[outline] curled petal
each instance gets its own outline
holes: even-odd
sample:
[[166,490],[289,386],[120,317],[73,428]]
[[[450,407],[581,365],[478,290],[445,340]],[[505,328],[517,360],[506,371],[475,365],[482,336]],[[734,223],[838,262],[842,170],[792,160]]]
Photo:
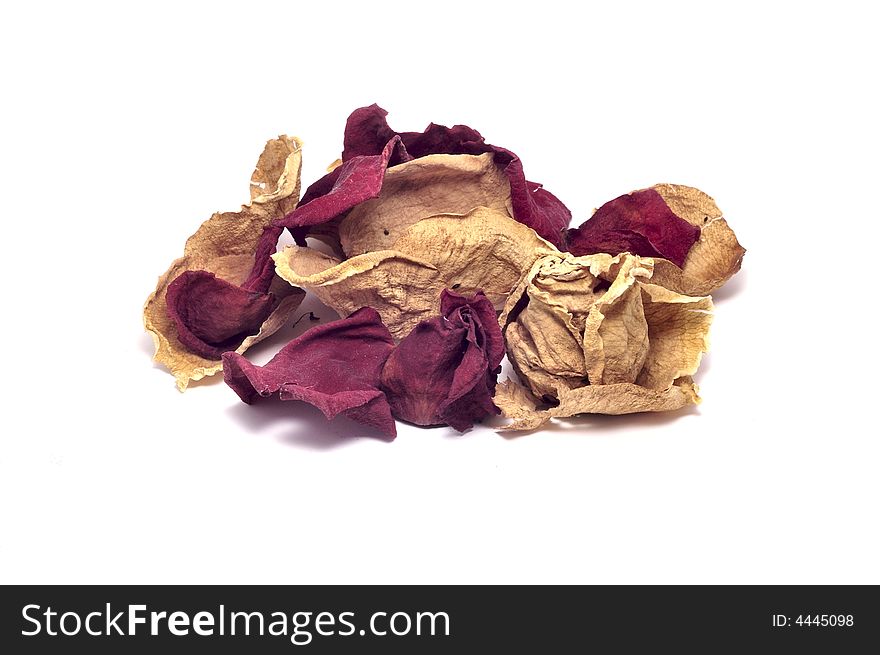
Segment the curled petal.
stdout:
[[394,242],[394,250],[416,257],[431,264],[441,272],[445,286],[466,295],[471,295],[481,289],[497,308],[501,308],[511,291],[536,259],[545,254],[556,252],[555,248],[530,229],[496,209],[478,207],[463,215],[439,215],[415,223]]
[[256,366],[237,353],[230,352],[223,354],[224,380],[245,403],[252,403],[257,396],[269,396],[277,392],[282,400],[301,400],[319,408],[329,419],[341,413],[357,421],[374,427],[391,437],[395,436],[396,430],[385,395],[379,388],[379,379],[382,368],[393,347],[393,341],[375,309],[363,308],[346,318],[313,328],[289,343],[265,366]]
[[382,386],[388,397],[394,417],[423,426],[447,424],[460,431],[468,430],[474,422],[498,411],[491,399],[503,352],[501,334],[491,302],[480,292],[470,298],[444,290],[441,299],[442,315],[419,323],[389,356],[382,373]]
[[697,400],[690,380],[708,346],[708,332],[712,318],[711,298],[685,296],[653,283],[654,259],[627,254],[615,255],[601,254],[578,257],[563,252],[538,258],[509,297],[501,317],[508,356],[525,389],[504,386],[504,399],[495,401],[509,417],[516,419],[516,429],[532,429],[553,416],[570,416],[577,413],[597,413],[616,414],[674,409]]
[[[346,125],[343,161],[352,161],[359,157],[375,155],[385,146],[384,138],[399,136],[404,148],[388,161],[391,166],[414,159],[438,154],[459,155],[480,155],[489,152],[498,168],[508,180],[510,197],[510,210],[516,220],[532,228],[545,239],[559,247],[564,245],[565,232],[572,215],[563,203],[539,184],[526,180],[521,160],[512,151],[486,143],[480,133],[468,126],[456,125],[451,128],[431,123],[423,132],[395,132],[387,125],[387,112],[376,104],[353,111]],[[328,186],[327,182],[321,182],[316,189],[316,194]],[[437,211],[450,212],[455,210],[444,208]]]
[[378,196],[382,188],[385,173],[392,155],[400,146],[400,137],[392,137],[378,154],[355,157],[334,170],[309,189],[301,205],[288,214],[274,221],[274,226],[293,229],[306,227],[330,221],[363,202]]
[[219,359],[222,354],[239,346],[248,335],[258,333],[262,325],[275,308],[275,298],[271,294],[250,291],[221,279],[206,271],[185,271],[167,287],[166,303],[169,317],[176,327],[178,341],[191,352],[205,358],[214,360]]
[[497,210],[478,208],[465,215],[443,215],[424,219],[409,227],[394,245],[394,249],[370,252],[342,261],[307,248],[291,247],[274,256],[278,274],[290,283],[312,291],[327,305],[344,315],[364,305],[376,308],[396,340],[402,339],[421,321],[436,315],[439,310],[438,300],[443,289],[450,288],[464,294],[472,294],[481,289],[494,305],[501,306],[522,275],[540,254],[556,250],[532,231]]
[[437,269],[428,263],[395,251],[380,251],[367,253],[342,262],[307,248],[289,247],[274,256],[278,274],[291,284],[300,286],[315,294],[321,301],[341,315],[345,315],[361,307],[369,306],[377,310],[395,339],[402,339],[421,321],[437,314],[439,307],[439,295],[445,286]]
[[713,317],[713,305],[710,297],[694,297],[682,295],[655,284],[640,284],[646,325],[648,332],[648,347],[640,373],[635,381],[641,386],[652,389],[663,389],[669,387],[677,379],[694,374],[698,370],[703,353],[709,351],[709,331]]
[[494,401],[505,417],[513,419],[512,423],[502,427],[501,430],[535,430],[554,418],[564,418],[584,414],[603,414],[618,415],[642,412],[658,412],[673,411],[700,402],[697,387],[689,377],[681,377],[671,386],[661,390],[648,389],[636,384],[622,383],[579,387],[575,389],[559,388],[559,405],[539,410],[537,401],[520,385],[510,380],[500,383],[497,387]]
[[484,206],[506,213],[510,200],[510,189],[508,181],[494,163],[491,154],[478,155],[450,155],[442,154],[421,157],[388,169],[381,192],[377,198],[362,203],[353,208],[339,224],[339,237],[343,251],[349,257],[371,251],[391,249],[407,228],[422,219],[443,213],[454,214],[466,214],[476,207]]
[[[294,208],[298,199],[301,164],[301,142],[295,137],[282,136],[267,143],[251,179],[251,202],[239,211],[213,214],[187,241],[183,255],[159,278],[156,289],[147,299],[144,309],[144,328],[153,336],[156,346],[155,360],[167,367],[176,379],[178,388],[183,391],[190,381],[214,374],[221,369],[219,350],[232,349],[243,352],[253,344],[269,336],[282,326],[304,297],[304,292],[291,287],[276,277],[269,257],[274,250],[278,235],[270,223]],[[243,323],[234,326],[233,312],[246,307]],[[182,276],[182,280],[168,302],[169,287]],[[233,311],[224,308],[226,301],[232,302]],[[202,305],[191,306],[192,299]]]
[[597,253],[617,254],[627,252],[643,256],[666,258],[679,266],[683,265],[688,253],[700,235],[700,229],[674,213],[655,189],[646,189],[621,196],[600,207],[593,216],[576,229],[569,230],[567,237],[569,251],[576,255],[585,255]]

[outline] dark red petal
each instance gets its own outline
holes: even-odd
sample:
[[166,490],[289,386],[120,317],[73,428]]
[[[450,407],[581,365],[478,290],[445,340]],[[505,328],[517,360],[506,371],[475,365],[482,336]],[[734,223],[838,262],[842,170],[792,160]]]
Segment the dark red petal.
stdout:
[[475,331],[469,331],[467,337],[468,343],[460,365],[456,368],[447,397],[437,410],[441,420],[462,433],[473,426],[473,422],[489,415],[496,415],[501,412],[492,402],[498,370],[488,366],[485,351],[477,345]]
[[576,255],[584,255],[602,252],[614,255],[627,251],[640,256],[663,257],[682,267],[689,251],[700,235],[700,228],[689,223],[672,212],[659,193],[652,189],[646,189],[621,196],[605,204],[589,219],[578,228],[569,230],[567,238],[569,251]]
[[[356,157],[376,155],[382,152],[388,142],[396,136],[395,132],[389,127],[386,120],[387,112],[376,104],[370,106],[357,109],[347,119],[344,135],[344,147],[341,159],[346,162]],[[392,166],[412,159],[403,146],[393,153],[387,166]]]
[[254,255],[254,265],[248,278],[242,285],[246,290],[267,292],[270,286],[275,273],[274,261],[270,257],[276,252],[279,239],[284,229],[270,225],[264,229]]
[[459,309],[468,308],[470,314],[477,320],[484,343],[480,344],[487,354],[489,368],[494,369],[500,365],[505,353],[504,341],[497,319],[497,313],[492,303],[485,295],[482,290],[478,290],[471,299],[467,297],[445,288],[441,294],[441,315],[450,319]]
[[502,166],[511,188],[511,201],[514,219],[530,227],[558,248],[564,248],[565,231],[571,219],[571,212],[558,198],[537,183],[526,181],[521,160],[511,151],[493,146],[489,146],[495,154],[495,162]]
[[398,346],[389,357],[382,372],[382,387],[386,393],[394,416],[417,425],[434,425],[447,424],[460,431],[466,430],[486,415],[499,412],[491,400],[497,374],[497,365],[503,355],[502,339],[494,308],[480,291],[471,299],[444,290],[441,300],[443,315],[420,323]]
[[488,151],[493,146],[488,146],[480,133],[472,128],[462,125],[456,125],[451,128],[431,123],[424,132],[405,132],[400,135],[407,150],[413,158],[418,158],[433,154],[481,154]]
[[341,413],[356,421],[375,427],[391,437],[395,436],[396,430],[388,403],[379,387],[380,372],[393,347],[393,339],[376,311],[371,308],[362,308],[346,318],[313,328],[283,347],[267,365],[255,366],[242,356],[232,352],[223,354],[224,381],[248,404],[258,396],[268,396],[278,392],[282,400],[302,400],[318,408],[329,418]]
[[268,291],[275,272],[274,262],[271,258],[283,229],[268,225],[262,234],[254,255],[254,265],[246,281],[240,286],[232,284],[207,271],[199,270],[185,271],[170,284],[166,293],[166,312],[177,328],[177,340],[188,350],[207,359],[219,359],[223,352],[236,349],[246,337],[258,333],[263,323],[275,308],[275,299]]
[[[347,122],[344,141],[343,162],[356,162],[361,157],[378,156],[387,146],[388,140],[397,134],[402,140],[400,151],[392,153],[385,162],[388,166],[433,154],[481,154],[491,152],[497,165],[503,170],[510,183],[513,217],[558,247],[564,247],[565,231],[571,219],[571,212],[559,199],[536,183],[526,181],[521,160],[512,151],[486,143],[478,131],[463,125],[456,125],[451,128],[431,123],[424,132],[395,133],[387,124],[387,112],[376,104],[354,110]],[[309,187],[297,212],[303,211],[297,218],[287,217],[283,223],[286,227],[310,225],[330,220],[357,204],[330,202],[330,209],[320,204],[321,212],[316,209],[306,211],[305,207],[334,190],[344,196],[352,192],[342,188],[337,169]],[[302,239],[302,230],[294,234]],[[376,194],[381,187],[381,178]]]
[[261,326],[275,307],[274,297],[270,294],[247,290],[218,278],[212,273],[204,271],[185,271],[168,286],[166,297],[167,314],[176,327],[179,341],[190,351],[207,359],[219,359],[222,353],[237,348],[247,336],[258,333]]
[[[380,193],[391,155],[401,145],[400,137],[394,136],[379,154],[354,157],[329,174],[333,179],[332,185],[328,191],[299,206],[291,213],[273,222],[276,227],[298,228],[323,223],[329,221],[364,201],[377,197]],[[326,181],[319,181],[322,189],[327,187]]]

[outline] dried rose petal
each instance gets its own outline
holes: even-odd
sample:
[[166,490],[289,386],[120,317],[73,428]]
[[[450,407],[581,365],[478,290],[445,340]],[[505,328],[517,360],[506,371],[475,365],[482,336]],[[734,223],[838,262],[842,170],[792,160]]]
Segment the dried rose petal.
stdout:
[[394,248],[395,243],[409,227],[426,218],[442,214],[466,214],[477,207],[487,207],[509,215],[510,189],[502,171],[495,165],[491,153],[480,155],[428,155],[388,169],[379,196],[355,206],[338,224],[339,241],[345,256],[351,257],[368,252]]
[[708,332],[712,317],[711,298],[684,296],[653,283],[654,260],[627,254],[616,255],[600,254],[578,257],[563,252],[539,258],[509,297],[501,317],[507,354],[525,388],[504,387],[505,397],[497,403],[507,417],[517,419],[508,429],[532,429],[550,418],[585,413],[619,414],[646,411],[663,411],[699,401],[689,377],[698,369],[702,354],[708,349]]
[[[298,210],[276,223],[292,229],[301,244],[306,232],[302,227],[341,219],[343,214],[358,203],[378,196],[382,182],[378,175],[371,176],[369,185],[347,179],[345,169],[348,164],[361,166],[368,159],[372,168],[384,161],[386,166],[394,166],[431,155],[480,155],[488,153],[507,179],[512,216],[558,247],[564,242],[564,231],[571,218],[570,211],[554,196],[537,184],[525,180],[521,160],[509,150],[487,144],[477,131],[465,126],[458,125],[451,128],[432,124],[423,132],[395,133],[387,124],[385,111],[375,104],[354,111],[346,124],[343,157],[344,164],[319,180],[308,189]],[[470,210],[441,206],[431,202],[431,208],[425,215]],[[336,196],[331,201],[317,202],[331,193]],[[401,142],[388,151],[389,145],[397,138]]]
[[677,410],[700,402],[696,386],[690,377],[682,376],[670,387],[660,390],[648,389],[632,383],[620,383],[605,385],[585,386],[572,389],[560,387],[558,404],[544,409],[537,409],[534,397],[520,385],[510,380],[499,383],[494,398],[495,404],[501,409],[504,416],[514,420],[510,424],[503,426],[501,430],[535,430],[554,418],[566,418],[581,414],[604,414],[615,415],[642,412],[660,412]]
[[523,274],[539,256],[557,251],[533,231],[501,212],[485,208],[477,208],[465,215],[441,215],[422,220],[408,228],[394,244],[394,249],[370,252],[342,261],[311,249],[290,247],[275,255],[278,274],[292,284],[310,290],[324,303],[343,315],[363,306],[375,307],[396,339],[403,339],[419,322],[437,315],[439,295],[444,288],[452,288],[466,294],[473,294],[480,288],[499,309]]
[[576,255],[603,253],[618,254],[624,252],[656,258],[654,279],[671,290],[690,295],[706,295],[720,287],[739,270],[745,252],[711,197],[695,188],[671,184],[658,184],[650,188],[633,192],[606,203],[579,228],[568,230],[568,250]]
[[491,401],[501,360],[504,354],[503,342],[493,305],[480,291],[471,299],[444,289],[441,298],[441,316],[419,323],[389,356],[382,372],[381,384],[387,395],[394,416],[414,424],[426,426],[447,424],[462,432],[472,427],[474,422],[499,411]]
[[576,255],[585,255],[599,253],[617,254],[628,252],[641,256],[666,258],[681,267],[689,251],[699,237],[700,229],[673,213],[660,194],[653,189],[646,189],[621,196],[600,207],[593,216],[576,229],[569,230],[567,237],[569,251]]
[[240,354],[228,352],[223,355],[224,380],[245,403],[251,404],[257,396],[265,397],[278,393],[281,399],[304,401],[318,408],[330,419],[341,413],[358,422],[371,426],[392,437],[396,436],[396,429],[386,397],[378,387],[382,368],[394,346],[391,336],[375,309],[363,308],[343,319],[313,328],[284,346],[269,363],[262,367],[254,365]]
[[257,333],[276,305],[275,297],[271,294],[249,291],[219,278],[207,271],[185,271],[167,287],[166,301],[169,317],[176,327],[178,341],[191,352],[207,359],[219,359],[224,352],[237,348],[248,335]]
[[[377,154],[355,157],[335,169],[316,184],[326,184],[326,180],[332,179],[332,183],[326,191],[314,198],[304,196],[303,203],[291,213],[275,221],[273,225],[292,229],[306,227],[328,221],[342,214],[360,203],[379,195],[391,155],[400,147],[400,138],[392,137]],[[313,193],[314,184],[306,194]]]
[[298,200],[301,164],[301,142],[294,137],[282,136],[268,142],[259,159],[251,180],[251,203],[237,211],[213,214],[187,241],[184,252],[159,279],[156,289],[148,298],[144,308],[144,325],[156,342],[156,361],[166,366],[175,377],[179,390],[184,390],[190,381],[214,374],[221,369],[220,353],[226,350],[242,351],[279,330],[306,294],[274,276],[274,263],[271,258],[280,230],[271,227],[272,220],[292,211]]
[[713,199],[702,191],[685,185],[659,184],[653,187],[675,213],[693,225],[700,227],[700,237],[689,252],[682,268],[661,259],[655,262],[653,280],[671,290],[688,295],[706,295],[718,289],[739,271],[746,251],[739,243],[735,234],[726,221]]

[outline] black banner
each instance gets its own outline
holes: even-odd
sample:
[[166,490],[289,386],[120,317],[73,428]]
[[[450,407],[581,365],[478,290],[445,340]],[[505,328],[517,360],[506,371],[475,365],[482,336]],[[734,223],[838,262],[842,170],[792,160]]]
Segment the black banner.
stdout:
[[880,645],[880,606],[875,587],[803,586],[777,587],[636,587],[491,587],[211,586],[189,587],[143,586],[3,587],[0,645],[5,653],[130,652],[193,653],[227,647],[248,653],[341,653],[380,650],[385,653],[451,653],[463,648],[487,647],[515,652],[586,652],[596,647],[617,652],[669,649],[673,652],[714,652],[721,648],[766,649],[775,652],[855,652]]

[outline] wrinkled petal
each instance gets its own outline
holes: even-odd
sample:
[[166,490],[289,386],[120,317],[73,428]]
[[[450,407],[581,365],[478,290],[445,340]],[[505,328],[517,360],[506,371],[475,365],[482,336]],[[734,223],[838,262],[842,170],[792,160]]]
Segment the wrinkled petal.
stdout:
[[391,249],[396,241],[410,226],[423,219],[443,213],[454,214],[465,214],[477,207],[487,207],[509,214],[510,188],[507,180],[495,164],[490,153],[482,155],[431,155],[410,161],[388,169],[380,195],[356,206],[341,220],[338,229],[342,250],[349,257],[372,251]]
[[433,265],[441,274],[446,287],[468,296],[481,289],[497,308],[501,308],[511,291],[536,259],[545,254],[556,252],[552,245],[536,235],[534,231],[507,216],[504,212],[484,207],[478,207],[464,215],[440,215],[420,221],[404,232],[394,244],[394,250],[416,257]]
[[699,239],[690,250],[682,268],[670,262],[659,260],[655,263],[655,281],[668,289],[689,295],[707,295],[718,289],[740,270],[743,258],[746,251],[739,243],[736,236],[712,198],[700,190],[682,185],[658,184],[654,188],[675,213],[692,224],[701,227]]
[[674,409],[696,400],[690,380],[708,346],[708,332],[712,318],[711,298],[686,296],[657,285],[653,277],[655,260],[625,253],[618,255],[600,254],[577,257],[565,252],[539,257],[510,295],[500,318],[509,360],[523,384],[523,391],[505,385],[503,399],[495,402],[515,422],[515,429],[533,429],[550,418],[591,412],[613,414]]
[[532,262],[543,253],[556,251],[529,229],[496,210],[478,208],[465,215],[443,215],[422,220],[407,229],[390,250],[370,252],[342,261],[307,248],[290,247],[274,256],[278,274],[290,283],[313,292],[322,302],[343,315],[363,306],[375,307],[396,339],[402,339],[421,321],[436,315],[439,310],[438,300],[443,289],[450,288],[464,294],[472,294],[481,288],[494,304],[500,307]]
[[167,287],[166,303],[169,317],[176,327],[178,341],[191,352],[208,359],[218,360],[224,352],[236,348],[248,335],[257,333],[274,308],[276,299],[270,294],[250,291],[221,279],[206,271],[185,271]]
[[256,366],[239,354],[230,352],[223,355],[224,381],[248,404],[258,396],[269,396],[277,392],[282,400],[300,400],[317,407],[329,419],[341,413],[352,419],[375,428],[392,437],[397,433],[388,402],[378,385],[382,368],[393,348],[393,341],[375,309],[363,308],[343,319],[312,328],[283,347],[266,366]]
[[[300,228],[326,222],[339,216],[359,204],[379,195],[391,156],[400,145],[400,138],[392,137],[378,154],[356,157],[342,164],[309,189],[308,196],[304,196],[303,203],[290,213],[274,221],[275,227]],[[328,181],[332,181],[327,189]],[[322,190],[321,196],[316,194]]]
[[634,192],[607,203],[579,228],[568,231],[569,250],[576,255],[604,252],[615,254],[627,251],[637,255],[656,257],[654,279],[668,289],[689,295],[706,295],[719,288],[740,269],[745,251],[712,198],[700,190],[682,185],[658,184],[648,189]]
[[438,299],[445,285],[437,269],[427,262],[395,251],[370,252],[341,262],[333,258],[308,248],[288,247],[274,257],[278,274],[293,285],[301,286],[317,296],[321,301],[342,316],[367,305],[376,309],[396,340],[402,339],[421,321],[437,314],[439,309]]
[[666,258],[681,267],[689,251],[699,237],[700,229],[674,213],[656,190],[646,189],[621,196],[600,207],[593,216],[577,228],[567,231],[568,250],[576,255],[607,253],[614,255],[626,252],[642,256]]
[[[160,277],[155,291],[148,297],[144,309],[144,327],[153,336],[156,346],[155,360],[169,369],[176,379],[178,388],[183,391],[190,381],[214,374],[221,369],[220,351],[231,349],[241,352],[280,329],[305,295],[276,277],[271,257],[278,235],[270,225],[273,220],[292,210],[298,201],[301,164],[301,142],[295,137],[282,136],[267,143],[251,179],[251,203],[234,212],[215,213],[187,240],[183,255]],[[234,324],[235,312],[247,307],[239,326]],[[169,288],[181,277],[177,285],[168,304]]]
[[[451,128],[431,123],[424,132],[394,132],[386,122],[387,112],[375,104],[354,111],[347,122],[344,141],[343,162],[354,161],[361,157],[376,156],[386,145],[385,138],[400,137],[403,146],[389,158],[388,165],[392,166],[430,155],[479,155],[490,152],[496,165],[508,180],[510,199],[509,205],[515,219],[533,229],[544,238],[557,246],[562,246],[571,214],[563,203],[539,184],[526,181],[520,159],[511,151],[486,143],[480,133],[466,126],[456,125]],[[303,204],[330,188],[333,182],[323,178],[307,191]],[[436,208],[445,213],[457,211],[449,208]],[[335,175],[338,169],[325,178]]]
[[698,370],[703,353],[709,351],[709,331],[713,317],[713,306],[711,298],[684,296],[656,284],[640,284],[649,345],[641,371],[635,381],[641,386],[652,389],[663,389],[668,387],[677,379],[694,374]]
[[513,419],[512,423],[499,428],[503,430],[535,430],[554,418],[564,418],[584,414],[601,414],[618,415],[645,412],[658,412],[673,411],[700,402],[697,387],[688,376],[675,381],[674,385],[661,390],[647,389],[636,384],[624,383],[580,387],[575,389],[559,388],[559,405],[538,410],[536,400],[520,385],[510,380],[498,384],[494,400],[505,417]]
[[480,291],[471,299],[444,289],[441,299],[442,315],[419,323],[407,337],[403,339],[386,361],[382,374],[382,387],[386,392],[394,416],[411,423],[425,426],[447,424],[460,431],[465,431],[485,416],[499,412],[491,400],[503,352],[501,334],[491,302]]

